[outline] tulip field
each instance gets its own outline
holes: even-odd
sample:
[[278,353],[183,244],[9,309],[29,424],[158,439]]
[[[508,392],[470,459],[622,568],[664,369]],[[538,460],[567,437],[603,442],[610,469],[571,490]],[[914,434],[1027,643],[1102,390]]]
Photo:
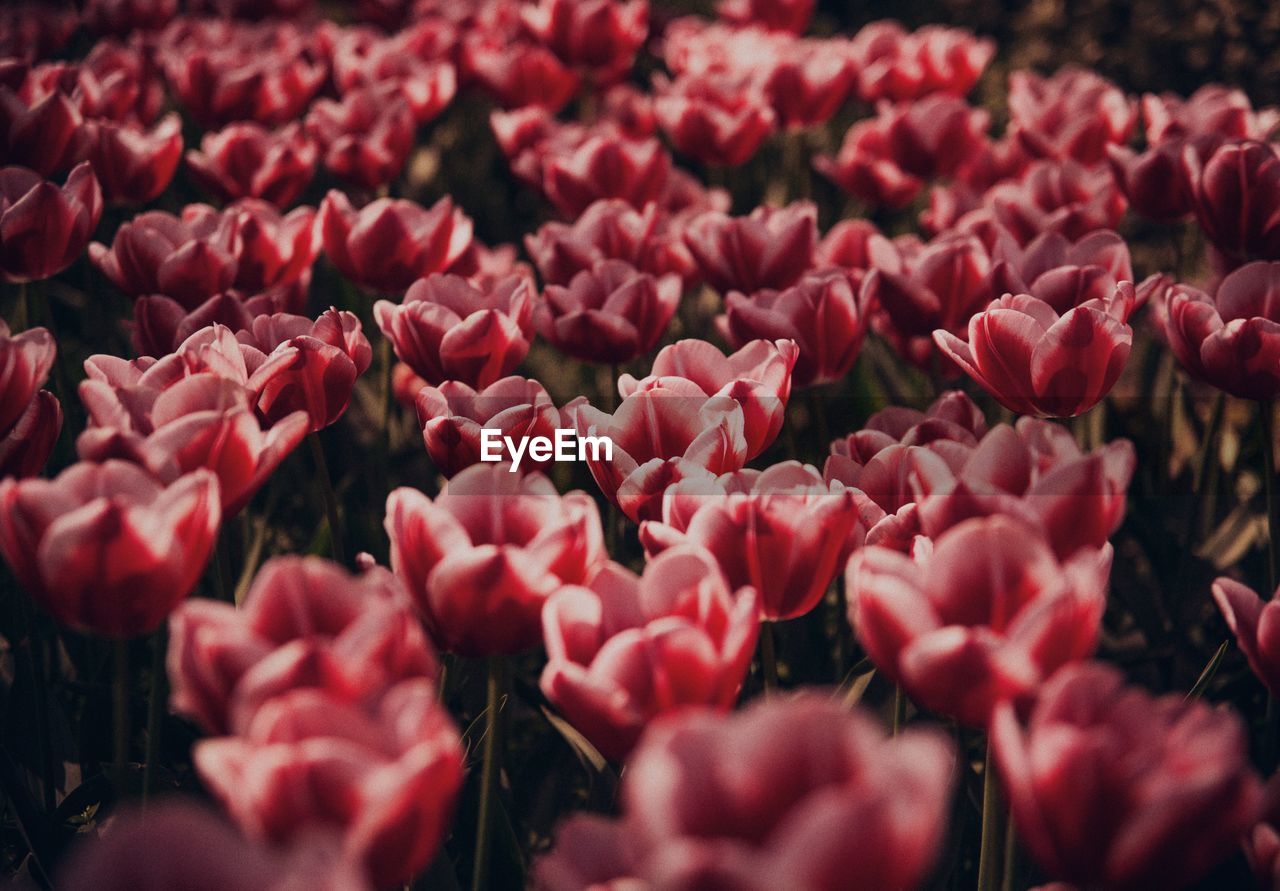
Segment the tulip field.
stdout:
[[1280,388],[1280,105],[1280,20],[1265,2],[1006,3],[791,0],[67,0],[0,7],[0,885],[47,891],[1144,891],[1280,889],[1280,558],[1276,411]]

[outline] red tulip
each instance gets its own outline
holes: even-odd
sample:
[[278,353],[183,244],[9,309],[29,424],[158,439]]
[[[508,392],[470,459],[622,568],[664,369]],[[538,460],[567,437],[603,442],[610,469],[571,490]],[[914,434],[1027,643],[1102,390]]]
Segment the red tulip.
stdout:
[[1193,202],[1187,172],[1182,161],[1184,143],[1179,140],[1170,140],[1139,154],[1117,145],[1107,145],[1107,156],[1115,179],[1133,211],[1149,219],[1165,222],[1183,219],[1193,212]]
[[858,93],[866,101],[890,100],[897,102],[916,100],[932,94],[968,95],[995,54],[995,43],[989,39],[977,37],[965,29],[930,25],[908,33],[894,20],[882,20],[864,26],[851,41],[850,52],[859,75]]
[[990,731],[996,761],[1020,839],[1047,874],[1084,887],[1177,889],[1191,884],[1234,851],[1259,814],[1261,786],[1248,763],[1246,730],[1237,716],[1180,694],[1157,698],[1124,684],[1119,671],[1097,664],[1066,668],[1046,684],[1025,728],[1020,726],[1012,702],[997,708]]
[[163,79],[156,60],[143,41],[124,43],[112,40],[100,40],[73,71],[74,81],[71,96],[86,119],[107,119],[119,124],[151,126],[161,117],[166,101]]
[[222,891],[231,887],[243,891],[283,891],[303,887],[324,891],[369,891],[370,887],[361,867],[342,859],[340,845],[323,838],[311,838],[283,852],[248,841],[205,806],[186,799],[175,798],[152,803],[148,809],[128,809],[114,816],[97,839],[78,839],[57,879],[59,887],[74,891],[169,891],[177,887],[192,891]]
[[540,684],[549,701],[598,749],[616,762],[628,757],[645,727],[656,718],[694,706],[709,706],[724,711],[732,707],[750,664],[758,632],[759,597],[751,588],[732,589],[713,560],[696,547],[676,547],[648,562],[641,578],[616,563],[607,564],[584,586],[566,586],[550,596],[543,610],[543,626],[548,658]]
[[0,437],[11,430],[25,412],[48,377],[57,355],[57,343],[46,328],[32,328],[13,336],[6,322],[0,318]]
[[447,269],[467,251],[472,239],[472,223],[446,196],[428,209],[404,199],[379,199],[357,212],[342,192],[330,191],[320,209],[319,225],[326,254],[346,277],[362,287],[375,291],[390,292],[404,291],[417,280]]
[[1096,230],[1114,228],[1123,215],[1127,203],[1106,167],[1085,168],[1069,159],[1060,162],[1045,160],[1032,163],[1018,181],[999,183],[986,194],[984,202],[992,217],[1021,243],[1026,244],[1044,232],[1055,230],[1073,242]]
[[448,712],[437,702],[434,682],[419,677],[390,686],[373,702],[354,702],[327,689],[291,689],[262,704],[240,735],[202,740],[192,756],[203,783],[251,838],[279,845],[323,832],[340,834],[344,859],[361,862],[375,887],[402,886],[430,863],[445,833],[463,774],[463,747]]
[[100,180],[104,196],[110,203],[143,204],[159,196],[171,182],[182,154],[181,119],[172,113],[149,131],[105,121],[90,121],[84,126],[89,137],[87,156]]
[[237,291],[227,291],[213,296],[192,310],[188,310],[177,301],[160,294],[137,298],[133,303],[132,341],[135,351],[141,356],[162,357],[177,350],[188,337],[200,330],[215,324],[221,324],[235,333],[249,330],[256,316],[281,311],[280,302],[269,295],[259,295],[246,299]]
[[1014,429],[1002,424],[983,435],[979,443],[962,453],[933,448],[938,457],[919,456],[912,481],[919,504],[920,523],[925,534],[934,537],[969,518],[1002,514],[1038,527],[1060,559],[1069,558],[1082,548],[1101,549],[1123,520],[1127,490],[1137,464],[1132,443],[1117,439],[1089,453],[1083,452],[1065,427],[1037,419],[1021,418]]
[[[1128,246],[1118,234],[1109,230],[1098,230],[1074,242],[1054,231],[1043,233],[1024,247],[1006,233],[1001,233],[992,251],[992,282],[995,293],[1029,294],[1043,301],[1060,314],[1087,301],[1096,299],[1109,300],[1115,293],[1117,284],[1122,281],[1134,281]],[[1135,301],[1142,300],[1135,291]]]
[[513,653],[535,646],[541,638],[540,616],[545,599],[564,584],[582,584],[606,558],[598,512],[593,499],[579,491],[560,496],[547,478],[540,473],[515,474],[506,463],[471,466],[453,477],[434,501],[409,487],[394,490],[388,500],[385,526],[391,541],[391,566],[412,595],[434,640],[444,650],[470,656]]
[[10,5],[0,11],[0,50],[6,56],[19,57],[26,61],[46,57],[62,48],[75,32],[79,24],[79,13],[73,8],[51,8],[38,2],[19,2]]
[[[763,472],[745,471],[723,475],[710,486],[702,479],[689,479],[668,487],[663,501],[662,522],[643,522],[639,535],[648,555],[659,554],[683,543],[695,544],[712,553],[732,587],[750,586],[760,593],[760,616],[767,620],[791,619],[808,613],[819,603],[840,568],[840,561],[865,535],[866,507],[855,490],[845,488],[841,483],[826,483],[815,469],[790,460]],[[871,510],[872,519],[879,519],[879,511]]]
[[1033,157],[1072,158],[1085,165],[1094,165],[1105,160],[1107,145],[1127,143],[1138,117],[1136,105],[1116,85],[1089,69],[1067,65],[1048,79],[1025,69],[1010,74],[1009,101],[1012,131]]
[[339,101],[319,99],[311,108],[306,119],[307,132],[320,148],[325,168],[360,188],[377,189],[393,181],[401,172],[413,148],[415,133],[415,120],[410,107],[393,83],[351,90]]
[[85,250],[103,210],[102,192],[88,162],[79,165],[70,173],[63,188],[43,179],[38,174],[25,168],[11,167],[0,168],[0,273],[8,282],[25,282],[49,278],[67,268]]
[[760,206],[747,217],[731,217],[722,212],[708,212],[695,217],[684,230],[685,241],[707,283],[723,294],[733,290],[750,293],[765,289],[785,289],[795,284],[813,267],[815,245],[818,239],[816,224],[816,208],[810,202],[797,202],[782,208]]
[[578,92],[579,78],[555,54],[541,45],[525,41],[511,41],[503,36],[473,33],[466,36],[463,46],[462,67],[478,85],[494,96],[504,108],[514,109],[535,105],[556,113]]
[[720,0],[716,6],[716,12],[721,18],[739,25],[758,24],[770,29],[800,34],[806,31],[814,9],[815,0]]
[[475,387],[484,387],[511,373],[527,354],[533,332],[534,289],[527,279],[513,275],[487,291],[473,286],[459,275],[434,275],[416,282],[399,305],[383,299],[373,307],[377,323],[394,348],[397,356],[432,385],[453,379]]
[[43,177],[70,169],[84,159],[88,139],[83,127],[83,116],[73,100],[60,89],[51,89],[46,94],[25,99],[7,86],[0,86],[0,157],[5,165],[18,165],[30,168]]
[[297,122],[273,132],[253,122],[243,122],[203,135],[200,151],[192,150],[186,153],[187,168],[201,187],[226,200],[257,197],[282,209],[293,203],[308,185],[315,173],[318,151],[314,142]]
[[1256,592],[1237,581],[1226,577],[1220,577],[1214,581],[1212,589],[1213,597],[1254,673],[1270,691],[1280,690],[1280,638],[1272,637],[1275,631],[1272,627],[1280,613],[1276,594],[1264,602]]
[[631,68],[637,51],[648,37],[648,0],[628,0],[618,3],[607,0],[540,0],[536,5],[529,5],[521,9],[522,22],[531,35],[551,49],[568,64],[587,69],[596,80],[607,83],[619,79]]
[[548,152],[543,158],[541,176],[542,187],[550,201],[565,217],[574,218],[584,212],[592,203],[602,199],[619,198],[638,209],[662,198],[671,166],[671,157],[657,139],[636,140],[607,133],[595,133],[565,152]]
[[968,342],[941,328],[933,334],[938,348],[1001,403],[1015,413],[1052,417],[1073,417],[1088,411],[1111,391],[1127,361],[1134,334],[1126,322],[1135,298],[1132,283],[1126,282],[1116,288],[1112,299],[1091,298],[1059,315],[1048,303],[1026,294],[1004,295],[968,321]]
[[193,719],[207,734],[247,733],[259,710],[276,697],[307,688],[322,689],[340,701],[375,704],[387,689],[402,681],[437,678],[439,665],[403,589],[386,569],[373,569],[356,576],[320,557],[276,557],[263,565],[240,606],[198,598],[181,605],[170,618],[167,660],[172,710]]
[[213,548],[220,517],[217,479],[207,470],[196,470],[166,487],[136,465],[112,460],[101,464],[78,463],[53,479],[0,480],[0,551],[30,596],[64,626],[113,637],[129,637],[152,632],[195,585]]
[[63,415],[60,404],[55,396],[47,390],[39,390],[27,405],[25,410],[8,431],[0,434],[0,480],[9,477],[25,478],[35,476],[43,469],[56,443],[62,427]]
[[790,393],[792,372],[798,358],[798,347],[792,340],[751,341],[727,357],[709,342],[686,338],[662,349],[655,359],[650,374],[639,380],[625,373],[618,379],[618,390],[624,399],[639,391],[673,386],[676,380],[692,383],[704,397],[727,396],[740,404],[743,410],[748,459],[757,456],[771,444],[781,430]]
[[[478,391],[459,381],[445,381],[437,388],[423,385],[409,402],[415,404],[427,452],[438,471],[448,478],[482,461],[482,430],[496,430],[513,440],[543,436],[554,440],[561,416],[543,386],[535,380],[512,376],[503,378]],[[529,458],[527,466],[533,470],[546,471],[552,460],[537,461]]]
[[573,223],[547,222],[533,234],[525,237],[525,247],[545,284],[568,285],[575,275],[594,266],[600,261],[612,259],[625,261],[637,270],[658,277],[674,272],[687,281],[693,277],[696,268],[691,255],[673,226],[672,218],[651,202],[639,211],[624,201],[613,199],[594,202]]
[[556,847],[535,868],[538,885],[551,891],[579,891],[586,888],[801,888],[826,891],[859,887],[883,889],[919,887],[942,852],[955,768],[952,748],[943,734],[915,728],[889,740],[870,715],[850,710],[825,697],[808,696],[761,701],[730,717],[700,711],[662,720],[644,735],[623,776],[623,816],[615,822],[596,815],[573,817],[560,828]]
[[1266,140],[1280,121],[1280,113],[1271,108],[1254,110],[1246,93],[1217,84],[1205,84],[1185,100],[1173,94],[1144,94],[1141,103],[1147,140],[1151,145],[1178,140],[1190,140],[1198,144],[1205,136],[1218,141],[1237,140]]
[[429,30],[410,29],[382,39],[372,30],[351,28],[342,32],[333,49],[333,77],[340,93],[345,96],[358,89],[390,84],[395,87],[385,95],[399,94],[408,103],[416,124],[424,124],[436,118],[454,97],[457,89],[457,74],[453,65],[439,56],[448,47],[438,47]]
[[112,35],[124,38],[137,31],[147,32],[162,29],[178,12],[178,0],[88,0],[82,12],[82,20],[89,30],[99,35]]
[[670,83],[658,81],[654,110],[660,125],[677,151],[704,163],[734,167],[742,165],[752,157],[775,128],[777,119],[762,89],[742,79],[723,76],[702,75],[697,77],[682,76]]
[[1173,285],[1167,298],[1165,332],[1171,348],[1185,370],[1191,375],[1233,395],[1256,400],[1271,400],[1280,394],[1280,299],[1280,262],[1257,261],[1240,267],[1223,278],[1213,297],[1188,285]]
[[1089,657],[1098,639],[1112,555],[1111,546],[1082,550],[1061,562],[1034,528],[1000,515],[965,521],[935,538],[933,550],[914,559],[889,548],[870,546],[855,553],[847,566],[849,619],[872,661],[917,703],[973,726],[984,726],[999,702],[1026,700],[1059,666]]
[[1224,144],[1202,162],[1192,147],[1183,148],[1183,162],[1191,192],[1193,208],[1206,237],[1232,267],[1251,260],[1280,260],[1280,159],[1268,143],[1247,141]]
[[855,80],[855,72],[844,48],[833,41],[799,40],[783,44],[779,57],[763,78],[763,90],[780,122],[789,129],[801,129],[825,123],[833,116],[848,96]]
[[621,364],[648,353],[662,336],[679,304],[682,290],[680,277],[672,273],[658,278],[638,271],[625,261],[609,259],[600,261],[575,275],[567,286],[548,285],[536,317],[539,333],[555,347],[573,358],[590,362]]

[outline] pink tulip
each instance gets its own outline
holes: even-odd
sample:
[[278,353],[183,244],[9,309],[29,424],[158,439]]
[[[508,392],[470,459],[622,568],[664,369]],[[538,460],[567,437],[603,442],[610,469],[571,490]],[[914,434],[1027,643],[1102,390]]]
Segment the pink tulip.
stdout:
[[684,232],[685,241],[708,284],[723,294],[735,289],[748,294],[766,288],[783,289],[793,285],[814,265],[814,251],[817,240],[816,209],[810,202],[799,202],[783,208],[759,207],[748,216],[735,218],[719,212],[702,214],[691,221]]
[[1015,71],[1010,76],[1009,101],[1012,131],[1033,157],[1072,158],[1087,166],[1097,164],[1105,159],[1107,145],[1127,142],[1137,120],[1137,105],[1115,85],[1090,69],[1066,66],[1047,79],[1029,71]]
[[[446,381],[438,387],[422,386],[413,399],[427,452],[436,468],[448,478],[471,466],[482,462],[482,430],[496,430],[513,440],[541,436],[554,439],[561,417],[543,386],[536,380],[513,376],[501,379],[478,391],[459,381]],[[527,457],[521,466],[545,472],[552,460],[539,461]]]
[[995,54],[995,43],[989,39],[977,37],[965,29],[929,25],[908,33],[894,20],[881,20],[864,26],[851,41],[850,54],[859,73],[858,92],[863,99],[870,102],[886,99],[898,102],[916,100],[932,94],[968,95]]
[[639,211],[618,198],[593,202],[573,223],[547,222],[531,235],[525,236],[525,246],[544,284],[567,286],[578,272],[591,269],[597,262],[611,259],[625,261],[637,270],[658,277],[674,272],[687,281],[693,278],[696,267],[678,232],[674,231],[673,220],[652,202]]
[[318,154],[317,146],[298,123],[273,131],[253,122],[242,122],[204,135],[199,150],[187,151],[186,166],[201,187],[228,201],[249,197],[267,201],[284,209],[295,201],[310,182],[315,173]]
[[1273,636],[1275,630],[1271,627],[1277,619],[1277,595],[1273,594],[1270,600],[1265,601],[1253,590],[1239,582],[1227,577],[1220,577],[1214,581],[1212,589],[1213,597],[1255,675],[1263,682],[1270,691],[1280,690],[1280,640]]
[[27,282],[49,278],[70,266],[84,250],[102,214],[103,202],[100,186],[89,164],[85,162],[73,168],[62,188],[46,180],[32,170],[19,167],[0,167],[0,277],[9,282]]

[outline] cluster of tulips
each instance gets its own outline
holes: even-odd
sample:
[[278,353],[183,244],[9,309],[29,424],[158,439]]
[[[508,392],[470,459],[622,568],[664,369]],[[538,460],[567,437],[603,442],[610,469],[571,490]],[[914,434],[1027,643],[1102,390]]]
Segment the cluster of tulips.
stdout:
[[[87,0],[78,6],[15,5],[0,12],[0,453],[0,865],[31,887],[133,891],[436,888],[650,891],[1280,887],[1280,650],[1274,408],[1280,393],[1280,144],[1268,142],[1280,116],[1227,86],[1136,97],[1088,68],[1006,72],[992,42],[958,28],[878,22],[833,35],[810,0],[720,0],[713,19],[630,0],[190,0]],[[485,440],[557,436],[609,442],[571,465],[545,455],[490,461]],[[490,190],[498,218],[465,199]]]

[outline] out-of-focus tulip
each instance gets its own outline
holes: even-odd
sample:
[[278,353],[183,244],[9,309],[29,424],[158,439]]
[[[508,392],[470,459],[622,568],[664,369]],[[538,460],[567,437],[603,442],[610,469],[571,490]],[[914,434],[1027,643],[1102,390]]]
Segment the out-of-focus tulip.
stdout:
[[803,33],[807,28],[815,6],[815,0],[720,0],[716,6],[716,12],[723,19],[741,25],[759,24],[767,28],[797,34]]
[[454,379],[473,387],[486,387],[512,372],[526,356],[533,333],[534,289],[527,279],[513,275],[489,289],[476,288],[461,276],[434,274],[415,283],[399,305],[383,299],[373,307],[377,323],[394,348],[397,356],[431,385]]
[[575,275],[607,259],[623,260],[639,271],[660,277],[674,272],[686,280],[692,278],[696,267],[679,234],[673,230],[671,218],[651,202],[639,211],[623,200],[612,199],[594,202],[572,223],[549,222],[525,238],[526,249],[545,284],[568,285]]
[[[844,708],[827,697],[808,696],[759,702],[732,716],[698,711],[661,720],[642,737],[623,778],[623,815],[618,821],[590,815],[571,818],[559,830],[556,848],[536,866],[537,885],[550,891],[583,891],[588,888],[733,888],[738,889],[799,888],[826,891],[851,888],[918,888],[942,851],[955,766],[953,749],[945,737],[931,730],[910,729],[889,740],[871,716]],[[848,834],[849,826],[862,826],[863,832]]]
[[27,102],[7,86],[0,86],[0,155],[5,165],[25,166],[43,177],[68,170],[84,159],[87,143],[82,114],[70,97],[60,89],[53,89],[35,101]]
[[368,29],[346,29],[333,49],[333,78],[343,96],[363,88],[387,85],[391,88],[379,95],[399,95],[408,105],[417,124],[424,124],[436,118],[454,97],[457,89],[457,72],[452,64],[436,55],[442,48],[434,46],[428,23],[426,29],[410,28],[385,38]]
[[85,249],[102,213],[103,203],[101,188],[88,162],[77,165],[61,188],[28,169],[17,167],[0,168],[0,272],[8,282],[24,282],[48,278],[68,267]]
[[[750,586],[760,593],[760,617],[769,620],[791,619],[808,613],[822,598],[840,568],[840,560],[865,535],[865,504],[856,492],[838,483],[827,483],[815,469],[790,460],[763,471],[741,471],[722,476],[711,485],[697,478],[673,484],[664,495],[662,521],[641,524],[640,538],[650,556],[684,543],[697,544],[712,554],[733,587]],[[872,510],[873,519],[879,519],[879,512]]]
[[670,273],[659,278],[638,271],[625,261],[609,259],[597,262],[592,268],[578,272],[566,286],[548,285],[536,316],[539,333],[555,347],[568,355],[584,361],[621,364],[648,353],[665,331],[680,302],[682,286],[679,276]]
[[1133,211],[1149,219],[1165,222],[1183,219],[1193,212],[1193,202],[1186,170],[1182,161],[1183,143],[1176,141],[1159,144],[1145,152],[1139,154],[1121,146],[1107,145],[1107,156],[1115,179]]
[[789,43],[763,80],[763,90],[782,125],[793,130],[823,124],[831,118],[848,96],[854,82],[855,74],[847,54],[831,42],[814,40]]
[[[427,452],[438,471],[448,478],[482,460],[482,430],[496,430],[515,441],[541,436],[554,440],[561,416],[543,386],[536,380],[513,376],[503,378],[478,391],[459,381],[446,381],[438,387],[424,386],[417,392],[414,401]],[[522,469],[545,471],[552,459],[540,461],[527,457],[521,464]]]
[[134,302],[131,338],[135,351],[141,356],[162,357],[176,350],[190,336],[200,330],[215,324],[222,324],[233,332],[248,330],[257,315],[278,311],[277,303],[265,294],[246,299],[238,291],[228,291],[213,296],[190,311],[177,301],[161,294],[137,298]]
[[1086,169],[1072,159],[1062,161],[1044,160],[1032,163],[1018,181],[997,184],[985,196],[984,203],[993,218],[1024,245],[1044,232],[1057,231],[1070,240],[1077,240],[1096,230],[1114,228],[1125,211],[1126,202],[1105,165]]
[[1266,140],[1280,121],[1280,112],[1273,108],[1255,110],[1245,92],[1218,84],[1205,84],[1185,100],[1173,94],[1144,94],[1141,104],[1147,140],[1151,144],[1182,140],[1190,140],[1197,144],[1206,137],[1222,142],[1230,140]]
[[226,201],[249,197],[267,201],[282,209],[293,203],[310,182],[315,172],[318,154],[317,146],[298,123],[273,131],[253,122],[242,122],[203,136],[200,149],[186,152],[186,164],[194,179],[204,188]]
[[1063,664],[1088,658],[1097,643],[1112,557],[1111,545],[1081,551],[1061,562],[1035,528],[1000,515],[965,521],[935,538],[933,551],[913,558],[885,547],[867,547],[854,554],[847,568],[849,619],[871,659],[917,703],[973,726],[985,726],[997,703],[1028,699],[1046,679]]
[[326,254],[346,277],[362,287],[381,292],[403,292],[417,280],[447,269],[466,252],[472,241],[472,222],[446,196],[429,209],[403,199],[379,199],[357,211],[343,193],[331,190],[321,206],[319,222]]
[[1202,162],[1193,149],[1184,148],[1183,158],[1196,216],[1206,237],[1231,267],[1252,260],[1280,260],[1280,158],[1268,143],[1253,141],[1224,144]]
[[411,109],[393,83],[349,91],[340,102],[321,98],[311,107],[306,120],[306,130],[320,148],[325,167],[336,175],[361,188],[376,189],[391,182],[400,174],[414,145],[415,121]]
[[[1057,232],[1046,232],[1024,247],[1003,232],[992,249],[992,286],[995,293],[1028,294],[1043,301],[1060,315],[1091,299],[1109,300],[1115,293],[1117,285],[1123,281],[1134,281],[1128,246],[1118,234],[1109,230],[1099,230],[1073,242]],[[1135,301],[1142,299],[1135,290]]]
[[865,101],[891,100],[896,102],[911,101],[933,94],[967,95],[996,53],[993,40],[977,37],[965,29],[931,25],[907,33],[897,21],[883,20],[865,25],[851,40],[850,53],[859,74],[858,92]]
[[1280,262],[1258,261],[1241,266],[1222,280],[1213,296],[1188,285],[1173,285],[1167,298],[1165,332],[1171,348],[1185,370],[1191,375],[1235,396],[1258,400],[1271,400],[1280,395]]
[[127,37],[135,31],[147,32],[162,29],[178,12],[178,0],[88,0],[82,12],[82,21],[94,34]]
[[851,369],[860,352],[868,323],[868,312],[859,289],[844,271],[811,273],[790,288],[781,291],[765,289],[750,295],[730,291],[725,300],[726,314],[716,320],[729,343],[736,347],[756,339],[790,339],[796,342],[799,352],[793,375],[793,384],[802,387],[837,380]]
[[49,331],[41,327],[29,329],[13,336],[6,322],[0,318],[0,436],[4,435],[17,423],[49,376],[57,354],[57,344]]
[[1097,164],[1105,159],[1107,145],[1127,142],[1137,120],[1137,106],[1117,86],[1091,70],[1068,65],[1047,78],[1027,70],[1014,71],[1010,76],[1009,103],[1012,131],[1034,157],[1072,158],[1087,166]]
[[768,135],[775,129],[777,118],[763,90],[753,85],[722,77],[701,76],[697,77],[681,77],[670,83],[659,82],[654,107],[658,122],[678,152],[706,163],[733,167],[742,165],[754,155]]
[[43,469],[56,443],[62,427],[63,415],[60,404],[55,396],[47,390],[39,390],[27,405],[26,409],[6,432],[0,433],[0,479],[15,477],[20,479],[36,475]]
[[1263,601],[1255,591],[1235,580],[1225,577],[1214,580],[1212,589],[1213,597],[1253,671],[1270,691],[1280,690],[1280,637],[1276,633],[1276,621],[1280,616],[1280,592],[1274,593],[1269,601]]
[[598,80],[606,83],[619,79],[631,68],[637,51],[648,36],[648,0],[627,0],[619,3],[612,0],[540,0],[536,5],[528,5],[521,9],[522,22],[528,31],[570,65],[586,69]]
[[506,463],[471,466],[453,477],[435,501],[408,487],[393,491],[387,502],[386,528],[391,541],[391,566],[411,593],[435,642],[444,650],[470,656],[515,653],[536,645],[541,638],[540,616],[546,597],[564,584],[584,584],[606,558],[599,515],[593,499],[581,491],[559,496],[549,479],[539,473],[517,474]]
[[1013,702],[998,706],[990,729],[995,759],[1018,833],[1035,860],[1050,875],[1081,887],[1178,889],[1191,884],[1232,853],[1257,818],[1261,797],[1260,783],[1249,766],[1246,731],[1237,716],[1180,694],[1155,698],[1140,689],[1125,686],[1119,671],[1099,664],[1065,668],[1045,685],[1025,727],[1020,727]]
[[100,182],[104,196],[109,203],[142,204],[159,196],[171,182],[182,154],[181,119],[172,113],[150,130],[104,121],[89,121],[85,126],[89,139],[87,155]]
[[589,137],[571,150],[560,153],[548,153],[543,159],[541,177],[542,187],[550,201],[567,218],[576,218],[595,201],[614,198],[622,199],[637,209],[662,198],[672,164],[670,156],[657,139],[636,140],[607,133],[597,133]]
[[507,109],[539,106],[554,112],[560,110],[578,90],[579,82],[577,75],[563,64],[555,54],[541,45],[520,41],[512,42],[498,37],[477,33],[468,35],[463,44],[463,67],[470,77]]
[[731,217],[721,212],[709,212],[694,218],[684,230],[685,240],[706,282],[723,294],[736,290],[748,294],[765,289],[781,290],[793,286],[813,265],[817,240],[816,209],[810,202],[798,202],[782,208],[761,206],[745,217]]
[[152,632],[195,585],[212,550],[220,519],[218,483],[211,471],[197,470],[165,487],[141,467],[123,461],[109,461],[101,464],[78,463],[52,479],[0,480],[0,551],[29,595],[63,625],[112,637],[129,637]]
[[938,348],[1001,403],[1015,413],[1054,417],[1073,417],[1089,410],[1109,393],[1125,366],[1134,336],[1126,321],[1135,298],[1132,283],[1123,282],[1109,299],[1091,298],[1060,315],[1046,302],[1026,294],[1004,295],[968,321],[968,342],[941,328],[933,334]]
[[627,758],[644,728],[655,718],[695,705],[730,709],[749,667],[759,628],[759,596],[750,588],[732,589],[713,560],[697,547],[675,547],[650,561],[640,578],[618,564],[606,564],[587,584],[562,588],[549,598],[543,610],[543,626],[548,658],[540,684],[547,697],[596,748],[617,762]]

